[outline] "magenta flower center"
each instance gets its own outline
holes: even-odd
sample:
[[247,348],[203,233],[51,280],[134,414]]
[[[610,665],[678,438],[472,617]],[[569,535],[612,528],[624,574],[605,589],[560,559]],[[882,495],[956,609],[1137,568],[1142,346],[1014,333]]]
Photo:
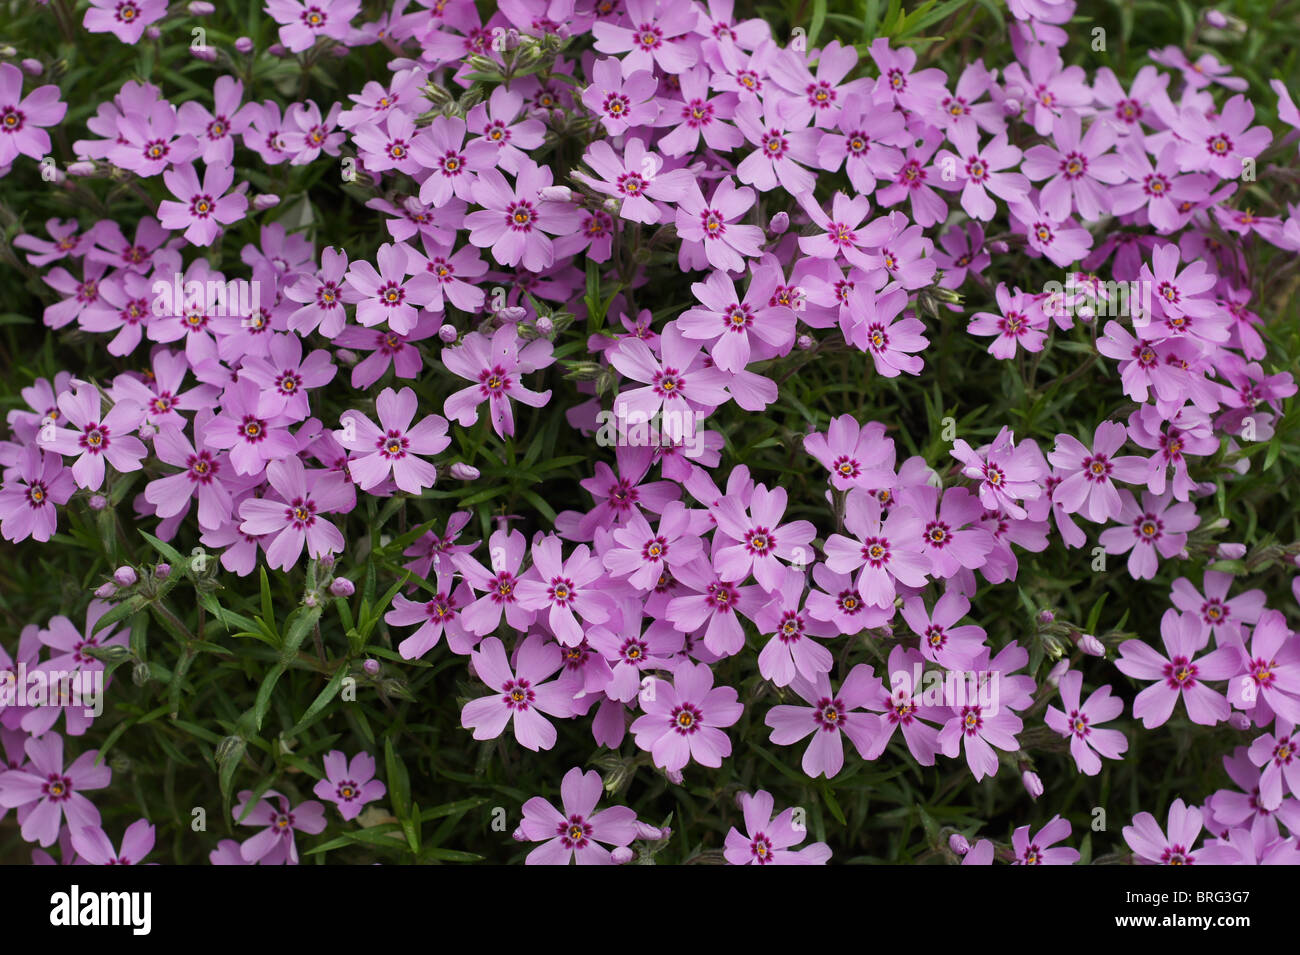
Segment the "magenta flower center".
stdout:
[[42,792],[47,799],[53,802],[63,802],[69,800],[73,792],[73,784],[71,779],[58,773],[51,773],[42,787]]
[[580,815],[574,814],[566,820],[559,823],[556,830],[562,845],[565,849],[581,849],[586,847],[593,832],[593,827]]
[[507,681],[503,688],[503,701],[508,709],[521,712],[527,711],[535,700],[535,693],[531,688],[529,681],[522,679]]
[[576,594],[576,587],[570,579],[556,576],[552,579],[548,588],[548,597],[558,606],[565,607],[572,601]]
[[670,723],[674,731],[681,735],[690,735],[696,732],[700,727],[703,715],[700,709],[691,703],[682,703],[673,709],[670,715]]
[[312,500],[299,497],[294,499],[286,510],[286,521],[296,529],[304,529],[312,526],[316,519],[316,505]]
[[1189,689],[1197,685],[1198,666],[1185,656],[1177,656],[1163,666],[1163,670],[1168,686],[1175,690]]
[[863,543],[861,550],[861,557],[872,567],[878,569],[884,567],[890,561],[890,544],[887,538],[880,537],[868,537]]
[[95,423],[87,426],[79,440],[79,444],[87,453],[94,454],[102,453],[109,445],[109,430],[99,423]]
[[843,724],[845,717],[845,707],[840,699],[822,697],[814,707],[813,718],[820,730],[827,732],[838,732]]

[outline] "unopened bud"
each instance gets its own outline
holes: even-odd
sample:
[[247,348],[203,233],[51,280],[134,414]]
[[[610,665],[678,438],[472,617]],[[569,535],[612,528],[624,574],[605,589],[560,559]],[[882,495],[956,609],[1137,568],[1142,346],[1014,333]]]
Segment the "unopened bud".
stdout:
[[622,865],[632,861],[635,857],[633,850],[625,846],[615,848],[611,853],[611,859],[615,865]]
[[1216,554],[1219,559],[1233,560],[1240,559],[1245,556],[1247,549],[1246,545],[1239,543],[1222,543],[1218,545]]
[[138,576],[134,568],[128,565],[123,565],[116,570],[113,576],[118,585],[122,587],[129,587],[137,582]]
[[637,832],[637,838],[646,841],[659,841],[665,837],[662,829],[652,826],[638,820],[635,824]]
[[1013,116],[1019,114],[1021,110],[1021,104],[1019,100],[1013,97],[1004,100],[1003,107],[1004,112],[1009,116]]
[[471,481],[478,480],[480,476],[480,471],[476,468],[462,462],[456,462],[450,466],[450,475],[457,480]]
[[235,50],[242,54],[246,54],[252,51],[254,47],[253,41],[248,36],[241,36],[235,40],[234,45]]
[[520,323],[527,315],[527,311],[524,307],[517,306],[507,306],[501,309],[498,314],[503,320],[512,323]]
[[171,565],[165,562],[161,562],[155,566],[154,573],[155,578],[162,580],[168,578],[171,572]]
[[89,506],[92,510],[99,511],[105,509],[108,504],[107,498],[101,494],[95,494],[90,497],[88,502]]
[[454,343],[458,339],[459,334],[455,326],[448,323],[442,325],[438,331],[438,336],[441,341],[448,344]]
[[1246,713],[1239,711],[1234,711],[1229,715],[1228,722],[1232,728],[1242,732],[1250,729],[1252,725],[1252,720]]
[[147,28],[145,35],[151,40],[158,40],[161,36],[161,29],[155,26],[151,26]]
[[33,58],[26,58],[21,61],[22,69],[31,76],[38,76],[43,73],[44,67],[40,60]]
[[95,163],[91,161],[80,161],[69,164],[66,168],[67,176],[82,177],[95,174],[96,168]]
[[139,437],[145,440],[151,440],[157,434],[158,430],[156,426],[151,422],[145,421],[139,427],[137,432]]
[[1229,25],[1229,21],[1225,15],[1216,9],[1211,9],[1204,12],[1204,19],[1207,25],[1219,29],[1224,29]]
[[329,589],[331,594],[336,597],[351,597],[355,592],[355,588],[352,582],[348,578],[342,577],[336,577],[331,583]]
[[789,216],[785,211],[780,211],[771,217],[769,224],[769,232],[774,236],[782,235],[789,227]]
[[538,317],[534,324],[536,330],[539,336],[548,339],[553,335],[555,330],[553,321],[549,316],[543,315]]
[[315,591],[308,591],[304,596],[302,601],[303,605],[309,608],[315,608],[318,604],[318,598]]
[[373,676],[377,675],[380,671],[380,665],[379,661],[373,658],[368,658],[363,663],[363,669],[368,675]]
[[512,839],[518,842],[525,842],[529,841],[524,833],[522,826],[514,830],[512,834]]
[[94,591],[94,596],[100,599],[108,599],[114,596],[117,591],[117,585],[112,582],[106,582]]
[[961,833],[955,833],[950,836],[948,842],[949,848],[955,853],[960,856],[964,856],[969,851],[971,847],[967,839]]
[[1029,770],[1025,770],[1022,775],[1022,781],[1026,790],[1033,799],[1037,799],[1044,793],[1044,788],[1041,780],[1035,772]]
[[538,198],[545,201],[555,201],[564,202],[571,201],[572,197],[572,192],[567,186],[559,185],[551,185],[553,186],[544,187],[538,191]]
[[1053,623],[1055,620],[1055,616],[1053,612],[1049,610],[1043,610],[1038,615],[1038,622],[1042,625],[1047,625]]
[[1009,250],[1009,244],[1005,241],[1000,240],[990,243],[990,248],[994,253],[1003,254]]
[[1080,634],[1077,640],[1077,645],[1082,652],[1089,656],[1102,657],[1105,655],[1105,648],[1101,641],[1095,636],[1090,634]]
[[253,197],[252,204],[255,210],[262,211],[275,207],[280,203],[280,196],[273,194],[260,194]]
[[151,673],[149,665],[145,662],[141,661],[135,664],[132,670],[132,682],[138,687],[144,686],[149,681]]
[[809,334],[801,334],[797,340],[797,347],[802,350],[807,350],[813,347],[815,343],[814,339]]

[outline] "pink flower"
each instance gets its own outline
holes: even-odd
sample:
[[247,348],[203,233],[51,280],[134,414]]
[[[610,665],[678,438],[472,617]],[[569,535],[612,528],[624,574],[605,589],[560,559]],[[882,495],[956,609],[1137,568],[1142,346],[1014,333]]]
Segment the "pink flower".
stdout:
[[805,129],[789,118],[782,104],[787,101],[771,93],[761,103],[754,97],[743,98],[736,111],[736,125],[755,149],[746,156],[735,169],[741,182],[754,186],[763,193],[781,186],[798,199],[811,192],[816,178],[806,167],[817,165],[817,147],[820,134],[814,129]]
[[1254,589],[1230,599],[1226,599],[1234,580],[1231,574],[1206,570],[1203,580],[1203,596],[1186,577],[1179,577],[1173,582],[1170,599],[1174,606],[1181,611],[1199,616],[1203,627],[1215,635],[1216,641],[1227,638],[1242,625],[1254,626],[1265,609],[1266,595],[1262,590]]
[[964,569],[973,570],[982,567],[994,545],[992,536],[986,529],[976,526],[967,526],[977,522],[984,516],[984,507],[975,495],[963,487],[950,487],[942,492],[927,483],[917,483],[901,488],[897,501],[913,511],[924,524],[920,537],[922,552],[929,562],[929,574],[936,579],[952,578]]
[[497,637],[487,637],[471,656],[471,664],[477,676],[494,692],[490,695],[469,701],[462,710],[462,726],[473,731],[474,739],[485,740],[500,736],[509,721],[519,744],[532,751],[549,750],[555,745],[557,734],[555,728],[542,714],[566,718],[571,712],[571,691],[557,681],[542,683],[563,665],[563,656],[558,646],[534,634],[524,640],[517,650],[517,670],[511,670],[503,645]]
[[646,386],[620,392],[614,400],[615,417],[646,423],[663,409],[677,415],[692,411],[705,416],[727,400],[725,374],[707,363],[696,342],[687,339],[676,321],[666,327],[660,338],[661,361],[640,338],[628,337],[607,352],[611,364],[624,376]]
[[795,808],[788,808],[773,819],[774,800],[769,793],[761,790],[752,795],[741,793],[739,799],[745,822],[746,834],[742,834],[734,827],[728,831],[724,844],[724,856],[729,863],[735,865],[825,865],[831,857],[831,850],[824,842],[813,843],[800,850],[790,849],[807,837],[804,819],[795,819]]
[[1152,579],[1159,563],[1157,555],[1167,559],[1179,555],[1185,547],[1188,532],[1197,527],[1200,521],[1193,503],[1173,504],[1170,491],[1159,496],[1143,490],[1140,507],[1132,492],[1123,489],[1120,493],[1121,507],[1117,520],[1125,526],[1106,529],[1099,536],[1099,541],[1109,554],[1129,553],[1127,564],[1130,574],[1137,579]]
[[1068,670],[1060,679],[1058,684],[1063,710],[1049,705],[1043,718],[1050,728],[1069,739],[1070,751],[1080,772],[1094,777],[1101,771],[1102,763],[1098,755],[1111,759],[1121,759],[1129,744],[1123,733],[1117,730],[1100,728],[1099,724],[1112,720],[1123,713],[1123,701],[1112,695],[1109,685],[1097,689],[1080,705],[1083,674],[1077,670]]
[[[233,818],[241,825],[265,827],[262,831],[246,840],[239,846],[239,854],[244,863],[268,865],[299,864],[299,858],[295,838],[296,830],[313,835],[322,832],[327,826],[323,806],[314,800],[304,802],[292,809],[288,799],[274,789],[269,791],[244,815],[253,795],[251,791],[240,791],[238,804],[232,809]],[[273,804],[273,800],[279,803],[278,810]]]
[[56,126],[64,119],[68,105],[60,100],[59,86],[51,84],[39,87],[22,98],[23,74],[19,67],[10,63],[0,64],[0,169],[9,166],[21,154],[40,161],[51,151],[51,141],[43,127]]
[[614,529],[612,535],[614,544],[602,553],[602,564],[614,577],[624,577],[640,591],[650,590],[670,566],[688,563],[702,556],[701,540],[692,530],[690,513],[680,501],[672,501],[664,509],[657,529],[653,529],[639,511],[630,512],[622,525]]
[[1261,735],[1252,742],[1248,752],[1250,762],[1263,769],[1259,783],[1260,801],[1264,809],[1272,811],[1281,807],[1284,796],[1284,785],[1295,796],[1300,796],[1300,736],[1296,732],[1296,725],[1284,717],[1279,716],[1273,732]]
[[904,160],[900,147],[909,146],[912,141],[907,131],[905,117],[898,111],[862,95],[847,98],[837,119],[842,136],[830,130],[822,137],[817,149],[818,163],[823,170],[838,171],[842,162],[853,188],[865,196],[875,192],[877,180],[891,180],[900,173]]
[[514,435],[515,431],[512,398],[532,407],[544,407],[550,399],[552,391],[535,392],[523,386],[522,376],[552,365],[552,344],[541,338],[521,346],[517,326],[506,324],[497,329],[490,338],[480,332],[472,332],[465,336],[460,346],[442,350],[442,361],[450,372],[477,383],[448,396],[444,405],[444,415],[466,427],[474,424],[478,417],[477,407],[486,400],[489,404],[489,415],[493,429],[498,436]]
[[323,519],[324,514],[345,510],[351,504],[351,492],[338,472],[313,471],[309,477],[299,457],[293,456],[270,462],[266,469],[268,481],[281,499],[250,498],[239,506],[240,532],[250,536],[275,535],[266,548],[267,565],[287,571],[298,561],[305,543],[310,558],[343,551],[345,538],[334,524]]
[[[467,128],[465,120],[455,117],[437,116],[430,125],[416,134],[409,147],[411,157],[428,172],[419,191],[420,201],[436,208],[444,207],[455,197],[467,202],[473,201],[472,188],[477,176],[494,169],[499,151],[489,142],[477,140],[464,144]],[[401,136],[410,137],[412,121],[403,113],[393,113],[387,123],[391,134],[394,127],[401,125]],[[391,157],[394,147],[390,142],[388,152]]]
[[98,750],[83,753],[64,769],[64,739],[56,732],[48,732],[41,736],[29,738],[23,747],[30,763],[27,767],[0,772],[0,808],[17,808],[21,834],[24,840],[46,846],[55,843],[64,820],[74,832],[84,826],[99,827],[100,813],[83,792],[102,788],[110,784],[112,772],[107,765],[96,765]]
[[181,472],[152,480],[145,488],[144,499],[154,505],[158,516],[165,519],[186,513],[194,496],[198,498],[198,517],[200,526],[214,531],[229,520],[232,512],[232,489],[227,483],[231,466],[228,455],[208,450],[204,442],[212,416],[207,412],[198,416],[195,422],[195,439],[200,447],[197,451],[177,425],[166,423],[161,426],[153,442],[154,452],[161,462],[181,468]]
[[901,373],[917,375],[925,365],[923,359],[914,353],[924,350],[930,342],[924,335],[925,325],[915,317],[899,317],[909,302],[906,290],[896,285],[891,285],[879,293],[873,293],[864,288],[854,287],[848,293],[847,307],[841,310],[840,325],[846,339],[856,347],[871,354],[876,373],[893,379]]
[[963,181],[961,200],[962,208],[973,218],[986,221],[992,219],[997,210],[990,193],[1010,202],[1026,199],[1030,187],[1028,179],[1020,173],[1003,171],[1016,168],[1022,160],[1021,150],[1009,144],[1006,133],[997,134],[982,150],[979,145],[977,128],[973,125],[960,124],[949,131],[949,137],[957,151],[956,155],[943,150],[935,158],[941,169],[947,164],[957,180]]
[[608,846],[620,847],[629,845],[639,835],[635,810],[621,806],[594,811],[603,790],[602,778],[595,770],[584,773],[579,766],[565,773],[561,785],[562,811],[555,808],[552,803],[540,796],[531,797],[523,806],[524,817],[516,834],[517,838],[542,843],[526,856],[525,865],[613,865],[614,861]]
[[226,195],[234,177],[234,167],[226,164],[207,166],[201,184],[192,162],[168,170],[163,174],[166,185],[179,201],[165,200],[159,204],[158,217],[162,227],[172,230],[183,229],[186,242],[200,246],[210,246],[221,232],[220,225],[228,225],[244,218],[249,203],[242,190]]
[[828,674],[820,673],[812,680],[796,675],[790,685],[793,690],[812,706],[779,705],[771,708],[765,718],[766,725],[772,729],[771,742],[780,745],[791,745],[813,734],[802,760],[802,769],[812,778],[822,775],[829,779],[837,775],[843,767],[843,739],[848,738],[863,759],[873,760],[882,727],[881,718],[873,713],[858,712],[871,701],[874,673],[870,666],[859,664],[851,670],[838,692],[832,690]]
[[627,0],[626,27],[599,18],[592,26],[596,51],[607,54],[623,54],[622,69],[625,75],[644,70],[653,70],[656,65],[666,74],[680,74],[695,64],[697,57],[694,46],[680,38],[692,32],[697,20],[697,8],[679,5],[671,0]]
[[921,551],[922,522],[909,508],[893,508],[883,517],[880,502],[868,492],[856,487],[849,491],[845,506],[844,527],[853,537],[831,534],[825,545],[827,567],[838,573],[858,573],[856,585],[864,600],[870,605],[883,608],[892,605],[896,595],[896,582],[917,587],[925,585],[928,562]]
[[472,589],[484,595],[465,608],[462,614],[462,623],[473,635],[482,636],[498,628],[503,613],[509,626],[522,632],[531,625],[536,615],[519,604],[516,588],[520,578],[520,569],[527,550],[526,540],[521,532],[498,529],[489,537],[490,569],[486,569],[465,552],[452,555],[452,562]]
[[1165,611],[1161,623],[1161,636],[1168,656],[1162,656],[1140,639],[1127,640],[1120,645],[1121,658],[1115,664],[1120,671],[1136,679],[1157,681],[1138,694],[1134,701],[1133,716],[1141,719],[1148,729],[1162,725],[1167,721],[1180,697],[1184,700],[1189,718],[1199,724],[1212,726],[1228,718],[1231,708],[1223,695],[1205,685],[1206,680],[1226,680],[1236,675],[1240,666],[1240,655],[1233,646],[1224,646],[1198,659],[1194,656],[1205,647],[1209,638],[1194,615],[1179,613],[1172,608]]
[[690,308],[674,322],[685,338],[709,343],[711,356],[717,367],[726,372],[737,373],[744,371],[756,348],[766,347],[779,354],[789,350],[794,340],[795,314],[784,306],[774,306],[770,303],[779,275],[772,270],[760,266],[754,269],[751,281],[742,301],[733,283],[724,271],[713,271],[705,282],[692,284],[692,291],[703,307]]
[[63,466],[61,458],[57,453],[43,453],[35,446],[27,445],[20,460],[0,489],[0,537],[16,543],[30,537],[41,542],[49,541],[57,526],[57,506],[65,505],[76,489],[76,482],[71,472]]
[[1076,850],[1066,847],[1051,848],[1052,845],[1069,836],[1071,829],[1070,822],[1056,815],[1034,835],[1030,837],[1030,826],[1018,827],[1013,833],[1012,841],[1015,858],[1014,865],[1074,865],[1080,858],[1080,853]]
[[1084,134],[1081,130],[1081,116],[1077,110],[1067,110],[1053,125],[1054,146],[1036,145],[1026,152],[1023,170],[1029,180],[1051,179],[1042,188],[1041,202],[1043,209],[1056,220],[1063,221],[1075,208],[1084,220],[1096,220],[1109,211],[1111,187],[1125,182],[1128,177],[1124,161],[1111,151],[1119,134],[1111,123],[1095,120]]
[[412,428],[418,403],[413,389],[405,388],[398,392],[386,387],[375,401],[380,424],[379,428],[366,416],[354,411],[347,412],[342,419],[345,427],[339,436],[340,443],[348,450],[366,453],[362,456],[353,456],[349,463],[349,473],[362,490],[371,490],[387,480],[390,474],[400,490],[419,495],[425,488],[433,486],[437,473],[434,467],[416,456],[438,454],[450,444],[446,420],[438,415],[428,415]]
[[139,41],[147,27],[159,20],[167,13],[168,0],[90,0],[90,7],[85,14],[82,24],[88,32],[95,33],[111,32],[123,43],[134,44]]
[[789,572],[771,598],[754,616],[754,622],[761,634],[772,634],[758,655],[759,674],[779,686],[788,686],[797,675],[812,681],[820,674],[829,672],[833,663],[832,653],[811,637],[827,638],[839,635],[840,627],[836,621],[818,619],[812,615],[810,606],[800,609],[807,580],[802,572]]
[[1190,110],[1185,110],[1183,115],[1185,140],[1179,147],[1177,157],[1180,167],[1185,171],[1208,171],[1223,179],[1234,179],[1241,175],[1246,161],[1256,158],[1272,141],[1272,133],[1263,125],[1251,126],[1255,116],[1255,106],[1245,95],[1239,94],[1230,98],[1215,116],[1201,116]]
[[360,752],[349,761],[341,750],[332,750],[324,756],[325,778],[317,782],[312,792],[319,798],[336,804],[344,821],[351,821],[359,815],[364,805],[382,798],[387,792],[385,784],[375,778],[375,759],[368,752]]
[[639,696],[644,714],[633,722],[630,728],[638,747],[650,753],[655,765],[670,772],[680,771],[692,758],[703,767],[719,768],[723,759],[731,754],[731,741],[722,730],[738,721],[744,710],[733,687],[714,687],[712,671],[707,664],[685,661],[672,668],[672,682],[651,677]]
[[591,623],[604,623],[609,617],[609,612],[596,581],[604,575],[600,559],[583,543],[575,547],[568,560],[564,561],[559,538],[550,535],[533,544],[532,555],[536,577],[526,577],[519,582],[516,591],[521,606],[527,610],[546,611],[549,626],[561,643],[567,646],[576,646],[583,640],[583,629],[577,620],[578,616]]
[[810,522],[801,520],[782,523],[787,503],[787,493],[782,486],[769,490],[761,484],[754,487],[748,509],[734,496],[725,496],[708,510],[718,523],[714,543],[714,565],[725,582],[744,581],[752,572],[759,585],[768,593],[778,590],[786,571],[781,561],[791,561],[800,568],[813,561],[811,542],[818,532]]
[[678,202],[692,190],[699,192],[690,173],[685,168],[663,172],[664,158],[647,151],[642,139],[629,138],[621,159],[608,142],[599,139],[589,147],[582,160],[596,173],[595,178],[579,170],[573,176],[597,191],[618,200],[620,217],[634,222],[653,224],[660,221],[661,209],[654,200],[664,203]]
[[471,595],[468,586],[462,582],[456,586],[454,575],[437,572],[431,600],[413,601],[401,594],[395,596],[392,608],[385,615],[384,620],[391,626],[406,626],[420,624],[417,630],[403,639],[398,648],[402,657],[409,660],[421,658],[431,650],[445,631],[452,651],[459,654],[469,653],[476,642],[464,627],[461,617],[461,607]]
[[975,625],[953,626],[971,610],[969,600],[955,589],[947,589],[934,605],[932,613],[926,611],[924,600],[919,596],[909,597],[903,604],[902,615],[912,631],[920,637],[920,651],[925,658],[949,670],[968,670],[984,648],[987,635],[983,629]]
[[41,447],[65,456],[77,456],[71,468],[73,478],[79,487],[97,490],[103,485],[106,461],[122,473],[138,470],[147,451],[143,443],[131,434],[140,424],[144,410],[132,401],[119,402],[101,419],[101,394],[93,385],[82,383],[73,391],[66,391],[59,395],[57,406],[73,427],[67,428],[42,428],[38,440]]
[[1041,452],[1032,440],[1026,440],[1017,445],[1010,430],[1004,426],[991,444],[983,447],[977,452],[963,439],[956,440],[950,453],[963,464],[962,475],[979,482],[978,494],[985,507],[991,511],[1004,510],[1010,516],[1022,521],[1028,513],[1016,502],[1037,500],[1044,492],[1038,482],[1046,477],[1047,467]]
[[519,120],[524,108],[524,98],[520,93],[509,90],[506,86],[496,86],[487,103],[479,103],[470,110],[466,118],[468,131],[496,148],[495,164],[513,175],[517,173],[522,161],[526,159],[528,152],[542,145],[546,127],[540,120],[529,118]]
[[302,305],[289,316],[288,329],[300,335],[306,335],[318,329],[325,338],[335,338],[343,329],[347,319],[344,308],[344,276],[348,268],[348,255],[331,247],[322,250],[321,267],[319,271],[302,275],[291,285],[284,289],[284,296]]
[[1171,804],[1168,815],[1167,836],[1150,812],[1141,812],[1134,816],[1131,825],[1123,828],[1123,837],[1137,859],[1142,863],[1168,865],[1194,865],[1202,853],[1193,851],[1203,827],[1203,818],[1200,808],[1186,806],[1180,797]]
[[78,856],[90,865],[132,865],[141,864],[143,860],[153,849],[155,842],[155,827],[146,819],[142,818],[128,826],[123,835],[120,852],[115,850],[105,831],[97,826],[72,827],[71,839],[72,847]]
[[1008,359],[1015,357],[1019,346],[1030,352],[1041,351],[1045,343],[1048,318],[1041,304],[1035,297],[1017,289],[1009,291],[1005,283],[999,282],[995,295],[1000,313],[976,312],[967,328],[971,334],[996,336],[988,350],[995,358]]
[[360,10],[360,0],[266,0],[265,10],[279,25],[279,39],[290,52],[299,53],[313,46],[318,38],[325,37],[341,42],[347,39],[352,28],[350,22]]
[[237,474],[256,475],[262,472],[267,463],[297,453],[297,444],[287,428],[288,422],[283,416],[263,417],[259,409],[261,390],[256,383],[248,379],[240,379],[227,387],[221,398],[221,413],[212,419],[206,430],[204,440],[207,447],[216,450],[229,450],[231,462]]
[[551,267],[555,256],[552,240],[545,234],[566,235],[576,231],[578,224],[578,209],[571,203],[546,200],[539,197],[540,190],[552,185],[552,169],[548,166],[540,167],[530,161],[521,165],[513,189],[497,169],[484,170],[472,186],[473,200],[484,209],[466,215],[465,224],[470,230],[470,242],[479,248],[491,248],[495,260],[502,265],[521,266],[530,272],[540,272]]
[[596,61],[591,70],[592,85],[584,90],[581,97],[583,104],[599,117],[609,136],[619,136],[630,128],[651,125],[658,115],[660,107],[655,98],[658,82],[654,75],[647,70],[623,72],[620,61],[612,58],[603,58]]
[[1117,480],[1132,484],[1144,484],[1147,469],[1145,459],[1134,455],[1115,455],[1127,440],[1127,429],[1119,422],[1103,421],[1095,429],[1091,451],[1071,435],[1057,434],[1055,449],[1047,456],[1061,480],[1052,493],[1052,501],[1060,505],[1067,514],[1080,513],[1093,523],[1104,523],[1116,517],[1121,511],[1121,498],[1112,481]]
[[[937,741],[944,754],[950,758],[957,756],[963,744],[968,765],[976,781],[997,774],[999,762],[995,749],[1014,752],[1021,748],[1015,736],[1023,729],[1023,723],[1002,700],[1001,705],[987,706],[968,698],[966,702],[952,701],[949,720],[939,732]],[[993,673],[992,678],[996,679],[1000,674]]]
[[416,326],[418,315],[416,302],[430,295],[436,288],[436,280],[425,271],[409,278],[411,273],[408,246],[403,243],[381,245],[376,255],[378,270],[366,260],[354,260],[345,277],[347,284],[343,300],[357,303],[356,318],[362,326],[374,326],[386,322],[390,330],[401,335],[409,334]]
[[1256,724],[1268,724],[1270,714],[1276,714],[1292,723],[1300,723],[1300,644],[1286,624],[1284,616],[1278,610],[1266,610],[1261,615],[1252,633],[1249,648],[1245,645],[1241,632],[1234,629],[1220,645],[1236,645],[1241,656],[1244,673],[1235,677],[1229,685],[1228,699],[1237,708],[1251,712]]

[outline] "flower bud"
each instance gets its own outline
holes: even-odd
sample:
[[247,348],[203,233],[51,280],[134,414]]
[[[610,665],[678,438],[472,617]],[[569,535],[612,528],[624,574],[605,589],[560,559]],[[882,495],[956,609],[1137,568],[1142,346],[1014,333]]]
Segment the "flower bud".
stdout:
[[1211,9],[1204,12],[1204,20],[1207,25],[1217,29],[1224,29],[1229,25],[1229,21],[1225,15],[1216,9]]
[[145,440],[151,440],[157,434],[158,430],[156,426],[151,422],[145,420],[139,427],[137,431],[138,436]]
[[807,350],[813,347],[815,343],[814,339],[810,335],[802,334],[797,338],[797,347],[802,350]]
[[990,250],[998,254],[1005,254],[1009,249],[1009,245],[1006,241],[998,240],[990,244]]
[[963,856],[969,851],[971,847],[967,839],[961,833],[955,833],[950,836],[948,843],[950,849],[959,856]]
[[1053,612],[1049,610],[1043,610],[1038,615],[1038,622],[1042,625],[1047,625],[1053,623],[1055,620],[1055,616]]
[[108,504],[107,498],[101,494],[93,494],[89,499],[88,504],[91,509],[97,511],[105,509]]
[[572,192],[569,187],[561,185],[555,185],[541,188],[538,193],[539,200],[548,201],[552,201],[567,202],[572,200]]
[[148,663],[141,661],[135,664],[132,670],[132,681],[135,686],[140,687],[145,685],[150,680],[151,671]]
[[631,862],[635,857],[634,851],[628,847],[616,847],[611,854],[611,859],[615,865],[622,865]]
[[527,311],[524,307],[517,306],[507,306],[501,309],[497,314],[506,322],[517,324],[527,317]]
[[1247,551],[1246,545],[1239,543],[1220,543],[1216,552],[1219,559],[1231,560],[1235,560],[1243,558]]
[[187,7],[188,12],[194,16],[204,16],[211,15],[215,10],[215,6],[211,3],[204,0],[193,0]]
[[44,67],[40,60],[33,58],[26,58],[21,61],[22,69],[31,76],[39,76],[44,72]]
[[134,568],[128,565],[123,565],[114,572],[113,578],[120,587],[127,587],[131,586],[137,582],[138,576]]
[[1239,731],[1245,731],[1250,729],[1252,725],[1252,721],[1249,715],[1240,711],[1234,711],[1229,715],[1228,722],[1231,727]]
[[161,29],[155,26],[149,26],[144,34],[151,40],[158,40],[161,36]]
[[94,591],[94,596],[100,599],[109,599],[113,597],[117,591],[117,586],[112,582],[106,582]]
[[1044,788],[1041,780],[1037,774],[1029,770],[1025,770],[1022,775],[1022,781],[1026,790],[1033,799],[1037,799],[1044,793]]
[[1105,653],[1105,648],[1101,641],[1095,636],[1090,634],[1080,634],[1077,640],[1077,645],[1082,652],[1089,656],[1104,657]]
[[476,468],[462,462],[456,462],[450,466],[450,475],[457,480],[472,481],[477,480],[480,476],[480,471]]
[[275,207],[280,203],[280,196],[273,194],[260,194],[253,197],[252,204],[255,210],[262,211]]
[[771,217],[769,224],[769,231],[771,235],[778,236],[786,232],[789,227],[789,214],[781,210]]
[[272,55],[278,57],[285,57],[289,55],[289,52],[283,44],[277,42],[273,44],[268,48],[268,52]]
[[210,46],[203,46],[201,47],[191,47],[190,52],[195,58],[206,62],[213,62],[218,58],[215,49]]
[[637,820],[635,826],[637,833],[637,838],[646,841],[659,841],[665,837],[662,829],[652,826]]
[[241,36],[235,40],[234,45],[235,50],[242,54],[246,54],[252,51],[254,47],[253,41],[248,36]]
[[155,566],[154,573],[155,578],[161,580],[166,579],[170,576],[171,570],[171,565],[165,562],[161,562]]
[[549,339],[554,335],[555,329],[553,320],[549,316],[540,315],[535,322],[534,326],[539,336],[543,338]]
[[302,601],[303,605],[309,608],[315,608],[318,604],[318,597],[316,591],[308,591],[304,596]]
[[352,582],[348,578],[342,577],[336,577],[331,583],[329,589],[331,594],[336,597],[351,597],[355,592],[355,588]]
[[363,669],[368,675],[373,676],[377,675],[380,671],[380,665],[379,661],[373,658],[368,658],[363,663]]
[[1019,100],[1013,97],[1008,97],[1003,104],[1003,110],[1006,115],[1010,116],[1014,116],[1019,114],[1021,110],[1021,104]]
[[529,841],[523,830],[522,825],[513,831],[512,835],[512,839],[518,842],[525,842]]
[[445,322],[438,330],[438,336],[441,341],[447,344],[453,343],[458,339],[459,334],[455,326]]
[[80,177],[94,175],[96,168],[94,161],[79,161],[69,164],[66,168],[67,176]]

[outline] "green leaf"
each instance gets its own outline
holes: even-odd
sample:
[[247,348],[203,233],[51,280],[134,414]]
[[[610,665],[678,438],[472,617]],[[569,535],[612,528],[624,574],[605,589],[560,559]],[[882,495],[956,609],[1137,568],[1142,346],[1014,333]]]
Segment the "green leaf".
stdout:
[[308,708],[301,719],[285,734],[290,737],[295,737],[319,718],[325,709],[338,693],[341,686],[348,673],[348,666],[340,665],[330,681]]

